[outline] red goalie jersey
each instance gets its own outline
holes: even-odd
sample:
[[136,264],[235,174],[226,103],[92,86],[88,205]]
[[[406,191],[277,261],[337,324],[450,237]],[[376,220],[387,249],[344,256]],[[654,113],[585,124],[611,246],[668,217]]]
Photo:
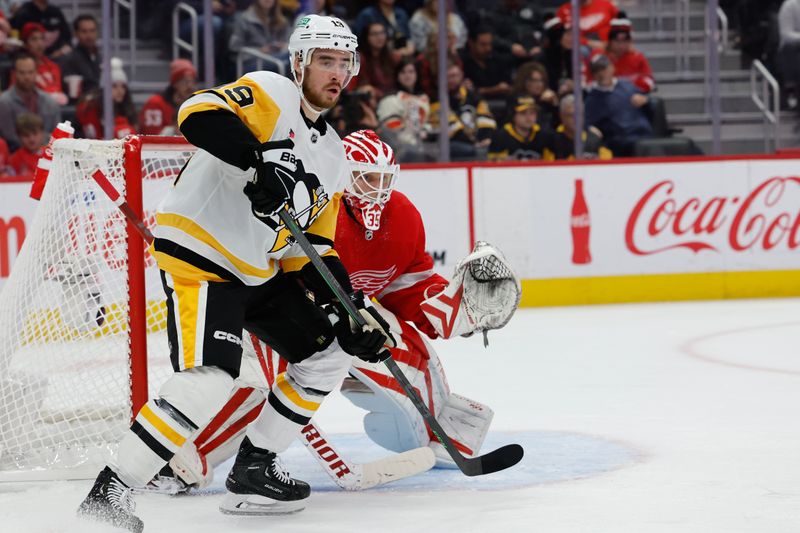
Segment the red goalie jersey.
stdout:
[[438,336],[420,308],[421,301],[438,293],[447,285],[448,281],[433,271],[433,260],[425,250],[425,232],[420,214],[408,198],[398,191],[393,191],[389,200],[384,206],[380,218],[380,229],[368,230],[358,221],[355,209],[345,200],[339,213],[335,239],[335,246],[348,272],[354,289],[363,291],[367,296],[376,298],[383,306],[399,318],[414,323],[417,328],[432,338]]

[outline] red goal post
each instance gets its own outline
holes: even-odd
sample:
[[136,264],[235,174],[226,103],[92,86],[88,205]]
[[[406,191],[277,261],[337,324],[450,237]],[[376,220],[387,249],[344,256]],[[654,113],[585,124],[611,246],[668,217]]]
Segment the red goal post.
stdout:
[[155,208],[195,149],[180,137],[131,136],[123,140],[109,141],[66,139],[55,142],[53,163],[45,190],[24,244],[0,296],[0,480],[58,479],[92,477],[109,457],[134,415],[170,373],[165,326],[166,309],[157,269],[139,234],[91,178],[91,172],[98,167],[149,226],[153,224]]

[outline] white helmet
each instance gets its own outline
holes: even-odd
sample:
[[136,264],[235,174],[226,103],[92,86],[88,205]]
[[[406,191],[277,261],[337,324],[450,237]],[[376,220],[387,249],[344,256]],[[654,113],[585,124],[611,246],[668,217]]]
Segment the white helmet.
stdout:
[[342,139],[345,152],[351,171],[351,178],[345,188],[344,197],[356,218],[366,229],[373,231],[380,229],[380,220],[383,208],[390,199],[399,171],[392,148],[380,139],[373,130],[360,130],[350,134]]
[[[288,49],[291,59],[292,73],[296,83],[300,86],[305,67],[311,62],[312,51],[319,48],[324,49],[339,50],[351,53],[350,66],[342,87],[346,87],[350,80],[357,75],[360,69],[360,63],[359,56],[356,50],[358,45],[357,39],[345,22],[338,18],[334,17],[311,14],[300,18],[289,40]],[[294,69],[295,59],[299,59],[300,71],[300,79]]]

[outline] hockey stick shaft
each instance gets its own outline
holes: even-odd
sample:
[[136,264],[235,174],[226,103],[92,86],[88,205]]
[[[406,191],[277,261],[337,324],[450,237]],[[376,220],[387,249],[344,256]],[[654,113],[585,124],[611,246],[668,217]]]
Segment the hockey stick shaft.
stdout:
[[[433,467],[435,461],[432,450],[427,447],[418,448],[404,453],[367,463],[360,464],[347,460],[329,441],[322,430],[313,421],[303,429],[303,435],[298,437],[321,466],[337,485],[346,490],[362,490],[415,475],[426,471]],[[147,244],[152,243],[154,237],[142,220],[127,203],[103,172],[98,169],[91,175],[103,191],[136,229]],[[338,474],[344,472],[335,462],[332,466],[329,454],[322,455],[323,448],[308,435],[313,431],[323,441],[328,449],[332,450],[347,471],[353,474],[346,478]]]
[[[416,393],[408,380],[390,356],[384,363],[436,437],[462,472],[469,476],[481,475],[508,468],[521,460],[523,452],[519,444],[508,445],[482,456],[471,458],[464,458],[420,397]],[[360,328],[366,327],[367,323],[333,275],[286,208],[278,210],[278,215],[295,240],[320,274],[337,299]]]

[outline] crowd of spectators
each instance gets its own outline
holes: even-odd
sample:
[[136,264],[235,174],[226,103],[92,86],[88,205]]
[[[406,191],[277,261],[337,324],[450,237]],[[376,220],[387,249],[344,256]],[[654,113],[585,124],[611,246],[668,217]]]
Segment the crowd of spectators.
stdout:
[[[656,84],[646,58],[634,48],[631,23],[610,0],[582,0],[580,9],[581,71],[573,75],[570,28],[574,19],[569,1],[519,0],[451,0],[447,1],[446,29],[438,26],[437,0],[213,0],[212,28],[215,44],[217,83],[227,82],[256,67],[289,74],[288,39],[296,20],[309,13],[337,15],[347,21],[359,38],[361,71],[345,90],[339,103],[327,117],[342,136],[358,128],[372,128],[394,145],[401,162],[436,160],[438,134],[449,135],[452,159],[550,159],[574,157],[570,142],[575,137],[572,81],[577,74],[586,89],[585,157],[629,156],[636,141],[650,134],[645,106]],[[98,22],[91,14],[81,14],[69,22],[59,8],[46,0],[0,2],[0,59],[7,58],[7,73],[0,72],[0,172],[19,175],[61,119],[73,119],[77,136],[104,138]],[[164,89],[150,96],[138,110],[134,104],[125,65],[115,57],[111,63],[114,138],[133,133],[175,135],[177,108],[197,89],[201,71],[186,58],[172,60]],[[141,37],[172,43],[171,27],[159,13],[170,12],[178,0],[137,0]],[[449,112],[446,125],[440,125],[438,75],[440,67],[446,71]],[[447,35],[446,65],[439,65],[438,37],[443,30]],[[193,31],[188,18],[177,30],[184,39]],[[190,0],[186,2],[202,12],[202,0]]]
[[[343,134],[368,125],[376,126],[379,133],[394,140],[402,161],[433,161],[439,153],[435,142],[440,133],[450,135],[450,157],[455,160],[488,159],[493,160],[574,158],[572,147],[567,148],[568,140],[575,142],[571,27],[573,20],[571,2],[545,2],[533,0],[504,0],[490,3],[467,0],[448,2],[446,66],[447,92],[450,111],[447,127],[440,127],[438,79],[438,34],[437,1],[405,2],[398,0],[376,0],[350,16],[359,37],[362,69],[343,96],[341,104],[333,113],[335,127]],[[615,156],[633,155],[636,142],[652,135],[647,108],[650,93],[655,90],[655,81],[647,59],[633,44],[634,31],[628,18],[610,0],[582,0],[579,13],[581,69],[578,73],[590,106],[586,105],[583,157],[609,158],[613,149]],[[414,80],[413,87],[399,82],[402,71]],[[610,65],[601,72],[600,65]]]

